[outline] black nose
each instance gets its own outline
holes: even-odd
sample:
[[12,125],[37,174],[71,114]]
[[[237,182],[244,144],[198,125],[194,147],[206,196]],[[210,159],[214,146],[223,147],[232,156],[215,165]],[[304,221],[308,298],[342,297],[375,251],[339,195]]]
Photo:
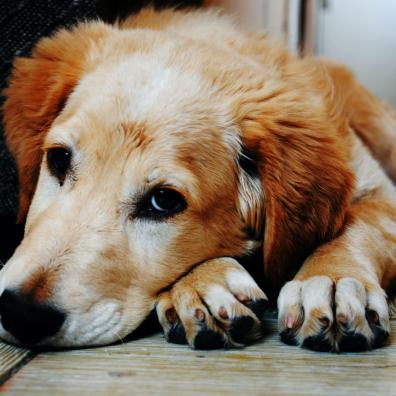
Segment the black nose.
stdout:
[[9,290],[5,290],[0,298],[0,312],[2,327],[19,340],[21,343],[30,345],[35,344],[47,337],[54,335],[61,327],[65,319],[65,314],[50,306],[36,302],[32,297],[22,295],[16,292]]

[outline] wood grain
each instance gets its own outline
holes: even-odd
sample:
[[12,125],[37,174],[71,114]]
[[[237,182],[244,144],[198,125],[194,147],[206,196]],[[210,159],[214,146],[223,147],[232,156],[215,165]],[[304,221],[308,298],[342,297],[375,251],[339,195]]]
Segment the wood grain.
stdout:
[[7,380],[19,367],[34,357],[35,353],[27,349],[19,348],[11,345],[0,343],[0,384]]
[[387,395],[396,394],[396,321],[392,323],[393,335],[388,346],[374,351],[359,353],[338,354],[313,352],[282,344],[278,339],[275,320],[269,319],[270,333],[261,343],[239,350],[213,351],[205,352],[191,350],[185,346],[167,344],[161,335],[157,335],[124,344],[92,349],[43,353],[37,356],[6,382],[3,391],[10,395],[129,395],[133,394],[184,395],[222,394],[233,395],[316,395]]

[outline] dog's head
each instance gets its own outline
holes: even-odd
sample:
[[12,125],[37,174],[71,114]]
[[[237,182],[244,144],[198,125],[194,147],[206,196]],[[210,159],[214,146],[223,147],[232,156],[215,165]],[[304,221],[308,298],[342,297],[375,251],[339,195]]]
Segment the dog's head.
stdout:
[[[42,40],[31,57],[17,60],[6,96],[5,119],[7,141],[18,165],[20,180],[20,221],[26,217],[25,239],[1,272],[1,336],[12,342],[61,346],[96,345],[115,341],[133,331],[153,308],[157,295],[200,262],[220,256],[244,256],[257,247],[264,248],[265,272],[271,284],[278,286],[314,247],[337,234],[342,225],[351,182],[345,164],[344,151],[336,139],[343,127],[322,92],[327,86],[316,67],[311,67],[312,76],[308,77],[304,65],[283,56],[284,76],[276,75],[255,61],[184,39],[145,31],[125,31],[94,23],[58,33],[55,37]],[[300,82],[294,76],[301,72],[305,80]]]

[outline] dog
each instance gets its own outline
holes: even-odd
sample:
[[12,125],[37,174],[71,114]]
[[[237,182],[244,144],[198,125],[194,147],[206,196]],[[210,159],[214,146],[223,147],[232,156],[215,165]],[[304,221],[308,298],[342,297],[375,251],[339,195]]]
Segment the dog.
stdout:
[[382,346],[390,331],[387,293],[391,293],[396,273],[396,118],[393,111],[359,84],[348,69],[326,60],[296,57],[264,34],[247,32],[237,26],[232,18],[214,9],[144,9],[113,25],[98,21],[84,22],[39,41],[30,57],[16,59],[5,97],[4,119],[7,144],[18,166],[20,185],[18,222],[26,222],[24,239],[1,272],[0,335],[6,342],[33,347],[78,347],[113,343],[132,333],[154,309],[168,341],[188,344],[194,349],[209,349],[245,345],[260,337],[267,296],[277,298],[280,336],[284,342],[320,351],[358,351]]

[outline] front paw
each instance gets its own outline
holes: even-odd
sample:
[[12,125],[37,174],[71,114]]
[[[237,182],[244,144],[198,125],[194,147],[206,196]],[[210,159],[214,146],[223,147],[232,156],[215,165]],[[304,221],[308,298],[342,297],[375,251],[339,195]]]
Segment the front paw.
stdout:
[[222,258],[208,261],[200,265],[174,285],[170,290],[161,294],[157,304],[157,314],[167,340],[173,343],[187,343],[194,349],[214,349],[235,346],[242,346],[262,336],[262,320],[267,301],[266,296],[247,272],[238,262],[230,258]]
[[353,278],[342,278],[336,282],[325,276],[316,276],[304,281],[297,280],[289,282],[282,288],[278,300],[279,317],[278,322],[281,339],[287,344],[298,345],[317,351],[361,351],[382,346],[390,333],[389,312],[385,292],[378,286],[370,286],[364,287],[362,283]]

